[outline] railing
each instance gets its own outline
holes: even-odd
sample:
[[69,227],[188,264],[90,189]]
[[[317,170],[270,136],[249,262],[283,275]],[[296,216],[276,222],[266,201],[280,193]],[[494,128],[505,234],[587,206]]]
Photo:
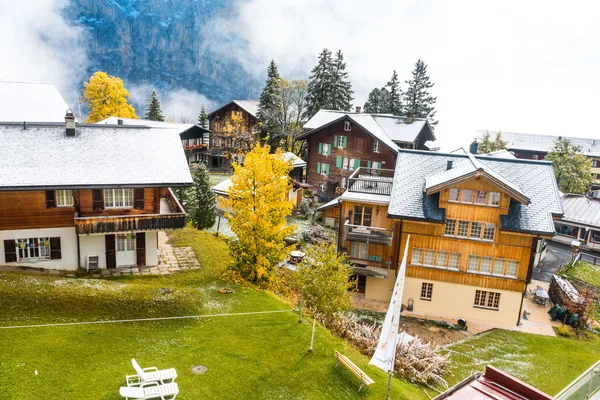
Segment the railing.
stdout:
[[179,229],[185,227],[185,222],[186,218],[185,214],[152,214],[148,215],[126,216],[109,216],[95,217],[75,218],[76,230],[77,234],[95,234],[121,232],[162,230],[171,229]]
[[202,145],[188,146],[184,146],[185,153],[188,154],[193,154],[197,153],[206,152],[208,147],[206,144],[200,144]]
[[393,181],[394,170],[389,169],[369,168],[360,167],[349,177],[347,190],[351,192],[365,193],[369,194],[390,195],[392,187]]
[[390,270],[389,266],[384,268],[382,267],[370,266],[363,266],[353,265],[352,268],[353,273],[359,275],[372,276],[380,278],[387,278],[389,274],[389,270]]
[[393,231],[388,229],[375,227],[365,226],[353,225],[346,221],[345,225],[346,227],[345,240],[372,244],[376,244],[388,246],[392,246],[393,240]]

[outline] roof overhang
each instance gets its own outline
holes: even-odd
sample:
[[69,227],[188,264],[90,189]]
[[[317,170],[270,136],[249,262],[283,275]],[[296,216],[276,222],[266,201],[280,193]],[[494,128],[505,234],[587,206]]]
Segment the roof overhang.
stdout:
[[104,184],[100,185],[88,184],[84,185],[78,184],[52,185],[22,186],[8,186],[0,187],[0,191],[28,191],[51,190],[70,190],[93,189],[103,189],[126,188],[154,188],[177,187],[187,187],[192,186],[193,182],[188,182],[184,183],[178,182],[180,183],[146,183],[124,184]]

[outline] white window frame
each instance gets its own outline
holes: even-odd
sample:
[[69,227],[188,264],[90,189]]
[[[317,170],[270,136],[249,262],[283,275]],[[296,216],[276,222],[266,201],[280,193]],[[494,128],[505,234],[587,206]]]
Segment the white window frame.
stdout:
[[346,189],[347,183],[346,179],[348,178],[344,177],[341,177],[340,184],[341,188]]
[[351,131],[351,125],[350,121],[344,121],[344,131]]
[[[15,239],[17,262],[30,261],[28,260],[35,259],[50,260],[51,256],[50,237],[43,237],[35,238],[23,238]],[[38,246],[34,246],[37,240]],[[21,247],[22,243],[24,247]]]
[[349,169],[349,162],[350,162],[348,158],[346,157],[344,157],[343,160],[343,166],[342,164],[343,169]]
[[327,143],[323,143],[322,150],[322,155],[329,156],[331,153],[332,145]]
[[118,188],[116,189],[104,189],[104,198],[105,208],[119,208],[124,209],[133,208],[133,188]]
[[57,207],[73,207],[74,203],[73,195],[72,190],[55,190],[55,194],[56,202]]
[[340,149],[344,149],[343,145],[345,137],[347,142],[347,136],[338,136],[337,148]]
[[499,310],[499,304],[501,296],[501,293],[497,292],[493,292],[484,290],[476,290],[475,294],[474,303],[474,308],[480,308],[492,310]]
[[[474,200],[474,204],[479,205],[486,205],[487,196],[487,192],[478,190],[475,191]],[[483,200],[484,201],[480,202],[478,200],[480,197],[480,195],[483,195]]]
[[428,282],[424,282],[422,283],[420,299],[422,300],[431,301],[432,299],[433,283]]
[[[419,248],[413,248],[411,255],[410,264],[432,268],[458,271],[459,267],[461,254],[459,253],[443,250],[434,250]],[[443,256],[443,265],[439,264]]]
[[448,201],[451,202],[456,202],[456,203],[460,202],[460,190],[457,188],[450,188],[449,193]]
[[327,190],[327,184],[325,183],[320,183],[319,186],[319,191],[322,192],[326,192]]
[[[501,198],[501,194],[498,192],[490,192],[488,195],[488,200],[487,205],[493,207],[499,207],[500,200]],[[497,202],[496,203],[496,204],[493,203]]]
[[379,153],[380,151],[380,144],[379,140],[375,139],[373,145],[373,152],[375,153]]

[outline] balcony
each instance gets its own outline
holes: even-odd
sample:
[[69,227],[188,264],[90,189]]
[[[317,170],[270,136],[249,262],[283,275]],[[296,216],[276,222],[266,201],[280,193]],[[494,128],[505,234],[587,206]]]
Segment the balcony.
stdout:
[[201,153],[207,151],[208,146],[204,143],[202,144],[194,145],[184,146],[184,150],[185,154],[192,154]]
[[75,220],[76,231],[78,235],[92,234],[100,234],[122,232],[163,230],[170,229],[179,229],[185,227],[186,221],[186,214],[182,207],[170,189],[164,189],[161,195],[159,210],[159,214],[146,214],[115,216],[104,216],[82,217],[75,216]]
[[359,167],[348,179],[348,186],[347,191],[361,193],[381,195],[385,195],[390,196],[393,182],[394,170],[388,169],[379,169]]
[[385,268],[372,266],[362,266],[354,265],[352,268],[354,274],[358,275],[371,276],[378,278],[387,278],[389,274],[389,267]]
[[346,223],[345,240],[349,241],[380,245],[388,246],[392,246],[393,240],[393,231],[388,229],[368,226],[351,225],[348,221]]

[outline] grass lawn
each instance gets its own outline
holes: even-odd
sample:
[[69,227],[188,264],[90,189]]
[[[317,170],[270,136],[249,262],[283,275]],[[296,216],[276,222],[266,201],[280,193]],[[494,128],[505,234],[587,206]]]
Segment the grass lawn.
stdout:
[[582,261],[579,261],[572,267],[565,272],[565,275],[575,278],[600,288],[600,266],[590,263]]
[[454,384],[473,373],[484,370],[487,364],[491,364],[551,395],[555,395],[583,372],[600,359],[600,338],[596,336],[591,336],[587,339],[549,337],[502,330],[495,330],[446,346],[452,354],[452,369],[453,376],[448,379],[450,384]]
[[[367,365],[369,360],[343,341],[321,328],[317,331],[315,353],[307,353],[311,329],[310,320],[298,324],[296,313],[287,313],[216,317],[202,319],[9,329],[0,329],[0,392],[3,398],[83,399],[119,399],[118,388],[123,385],[125,375],[133,372],[129,359],[136,358],[142,366],[176,367],[182,399],[273,399],[344,399],[351,398],[380,399],[385,396],[387,377],[382,371]],[[230,261],[225,243],[209,234],[187,229],[174,234],[173,245],[190,245],[194,247],[204,268],[168,276],[141,276],[106,279],[75,279],[7,273],[0,273],[0,326],[61,322],[91,321],[186,315],[199,315],[289,309],[287,304],[270,293],[246,287],[233,287],[234,294],[222,295],[216,291],[226,285],[217,277]],[[358,393],[359,380],[342,368],[335,369],[334,348],[342,351],[375,380],[376,384]],[[395,399],[427,399],[422,388],[394,378],[392,392]],[[203,375],[192,375],[191,367],[199,364],[207,366],[209,370]]]

